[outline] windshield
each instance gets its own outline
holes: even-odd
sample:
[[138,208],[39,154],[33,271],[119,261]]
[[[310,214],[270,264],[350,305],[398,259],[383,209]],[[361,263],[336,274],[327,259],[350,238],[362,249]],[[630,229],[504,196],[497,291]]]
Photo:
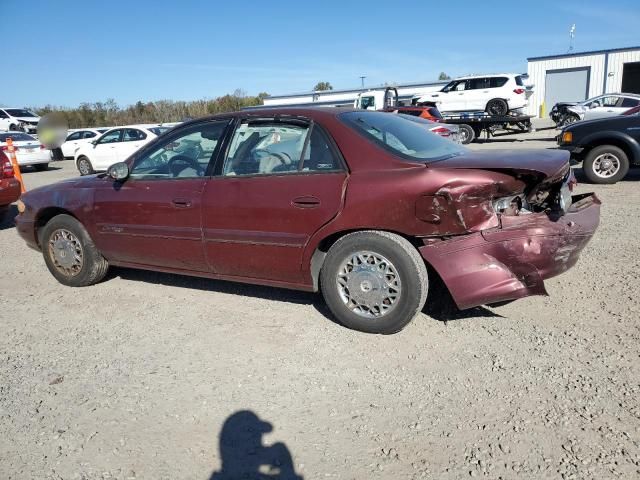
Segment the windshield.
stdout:
[[25,109],[4,109],[7,114],[14,117],[37,117],[37,115]]
[[12,133],[1,133],[0,136],[0,142],[6,142],[8,138],[10,138],[14,141],[33,141],[37,140],[33,137],[25,133],[18,132]]
[[392,153],[404,159],[426,163],[430,163],[465,154],[467,150],[454,142],[427,131],[424,123],[414,118],[410,120],[398,115],[380,112],[347,112],[339,115],[339,118],[352,128],[360,133],[369,140],[381,146]]

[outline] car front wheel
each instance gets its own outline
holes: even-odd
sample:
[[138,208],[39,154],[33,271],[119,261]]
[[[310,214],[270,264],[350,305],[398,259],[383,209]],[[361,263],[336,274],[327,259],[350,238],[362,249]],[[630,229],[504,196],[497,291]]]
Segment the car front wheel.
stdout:
[[108,263],[97,249],[83,225],[73,217],[65,214],[61,214],[54,217],[45,225],[40,236],[41,248],[46,265],[53,276],[61,283],[67,286],[79,287],[95,284],[104,278],[108,269]]
[[92,165],[90,161],[87,157],[83,156],[82,156],[78,159],[77,163],[77,167],[79,172],[81,176],[89,175],[95,173]]
[[613,184],[623,179],[626,175],[629,169],[629,161],[625,152],[618,147],[610,145],[602,145],[591,150],[587,155],[583,162],[583,170],[585,175],[591,182],[599,184]]
[[427,271],[424,262],[419,253],[407,240],[398,235],[381,231],[362,231],[349,234],[339,239],[329,250],[321,272],[321,288],[325,301],[339,323],[349,328],[369,333],[388,334],[396,333],[406,326],[423,307],[427,297],[428,285]]

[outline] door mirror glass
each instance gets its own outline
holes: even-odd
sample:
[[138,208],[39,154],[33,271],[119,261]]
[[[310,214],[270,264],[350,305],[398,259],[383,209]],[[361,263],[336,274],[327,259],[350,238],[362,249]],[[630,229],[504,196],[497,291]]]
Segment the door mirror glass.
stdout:
[[126,179],[129,175],[129,169],[128,165],[124,162],[119,162],[110,166],[107,172],[108,175],[115,180],[122,181]]

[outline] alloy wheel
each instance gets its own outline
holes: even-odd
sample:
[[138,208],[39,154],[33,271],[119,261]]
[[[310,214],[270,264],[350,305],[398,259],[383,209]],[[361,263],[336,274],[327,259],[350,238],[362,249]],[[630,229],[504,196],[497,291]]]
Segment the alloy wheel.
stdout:
[[606,179],[610,178],[617,174],[621,167],[621,163],[619,158],[615,155],[611,153],[603,153],[594,159],[592,168],[595,175],[601,178]]

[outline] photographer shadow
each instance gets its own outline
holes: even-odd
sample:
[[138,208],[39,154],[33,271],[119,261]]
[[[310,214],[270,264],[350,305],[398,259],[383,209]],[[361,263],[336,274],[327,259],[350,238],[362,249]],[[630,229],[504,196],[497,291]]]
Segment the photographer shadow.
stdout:
[[273,428],[271,424],[262,420],[253,412],[246,410],[236,412],[226,419],[219,437],[219,448],[221,460],[221,469],[212,473],[210,480],[234,480],[238,479],[267,480],[303,480],[303,476],[296,475],[290,451],[284,443],[278,442],[271,445],[263,445],[262,440],[263,434],[271,432]]

